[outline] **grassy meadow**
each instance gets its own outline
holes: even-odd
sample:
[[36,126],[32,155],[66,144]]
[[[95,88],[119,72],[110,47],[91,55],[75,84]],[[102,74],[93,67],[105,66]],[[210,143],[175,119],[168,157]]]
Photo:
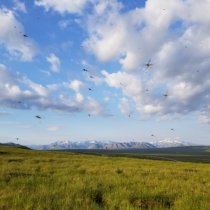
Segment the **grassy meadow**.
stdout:
[[119,210],[152,209],[159,210],[163,209],[186,210],[206,210],[210,209],[210,164],[175,162],[156,160],[148,160],[135,158],[99,156],[53,151],[37,151],[0,146],[0,209],[5,210],[23,210],[27,209],[52,210],[97,210],[101,209],[108,210]]
[[146,159],[158,160],[171,161],[191,162],[202,163],[209,163],[210,165],[210,146],[188,146],[186,147],[178,147],[164,148],[142,149],[134,149],[112,150],[91,149],[87,149],[65,150],[68,152],[75,152],[83,154],[102,155],[110,156],[115,157],[126,157]]

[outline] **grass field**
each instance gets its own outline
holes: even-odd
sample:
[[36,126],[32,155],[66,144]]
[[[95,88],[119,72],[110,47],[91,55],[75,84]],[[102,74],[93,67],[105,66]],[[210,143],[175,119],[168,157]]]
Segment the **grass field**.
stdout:
[[192,163],[152,160],[147,160],[134,158],[99,156],[53,151],[37,151],[0,146],[0,151],[0,209],[12,210],[13,209],[22,210],[26,209],[55,210],[93,210],[97,209],[112,210],[154,209],[195,210],[210,210],[210,164]]
[[179,162],[177,161],[186,162],[206,163],[210,163],[210,147],[208,146],[188,146],[186,147],[178,147],[164,148],[142,149],[128,149],[114,150],[88,149],[66,150],[66,152],[75,152],[83,154],[102,155],[118,157],[129,157],[133,158],[150,159],[157,160],[174,161]]

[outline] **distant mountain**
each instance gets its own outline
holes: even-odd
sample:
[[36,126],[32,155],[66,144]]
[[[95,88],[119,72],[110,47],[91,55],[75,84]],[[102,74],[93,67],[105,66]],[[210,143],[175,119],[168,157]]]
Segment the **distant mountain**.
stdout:
[[30,148],[29,147],[18,144],[11,142],[7,142],[9,143],[0,143],[0,146],[4,146],[15,147],[25,149],[32,149]]
[[29,146],[34,149],[49,150],[56,150],[75,149],[118,149],[124,149],[149,148],[153,148],[155,147],[151,144],[147,142],[111,142],[93,141],[83,141],[79,142],[63,141],[58,141],[47,145],[43,145],[37,146],[35,145]]
[[147,142],[112,142],[104,144],[104,145],[103,149],[108,149],[112,150],[121,149],[146,149],[155,148],[155,146]]
[[188,146],[192,146],[194,145],[188,142],[176,140],[166,139],[162,140],[156,141],[155,142],[151,142],[155,147],[159,148],[163,148],[176,147],[183,147]]
[[59,150],[64,149],[102,149],[104,144],[103,142],[95,141],[80,141],[76,142],[75,140],[75,142],[67,141],[59,141],[55,142],[51,144],[45,146],[45,148],[52,150],[59,149]]
[[127,142],[109,142],[97,141],[93,140],[95,141],[57,141],[48,145],[34,145],[28,146],[33,149],[44,150],[58,150],[79,149],[102,149],[115,150],[120,149],[118,150],[127,149],[148,149],[157,148],[178,147],[189,146],[193,145],[185,142],[174,140],[164,140],[153,142],[133,142],[135,141]]

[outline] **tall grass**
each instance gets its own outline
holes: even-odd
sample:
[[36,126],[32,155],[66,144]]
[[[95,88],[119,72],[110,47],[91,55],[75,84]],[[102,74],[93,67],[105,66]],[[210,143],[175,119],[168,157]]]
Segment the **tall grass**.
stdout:
[[100,209],[109,210],[118,210],[152,209],[197,210],[201,209],[206,210],[210,209],[210,164],[204,164],[172,162],[157,161],[117,157],[96,156],[59,152],[39,151],[35,151],[4,147],[0,147],[0,163],[1,167],[0,176],[0,209],[18,209],[22,210],[26,209],[55,210],[96,210]]

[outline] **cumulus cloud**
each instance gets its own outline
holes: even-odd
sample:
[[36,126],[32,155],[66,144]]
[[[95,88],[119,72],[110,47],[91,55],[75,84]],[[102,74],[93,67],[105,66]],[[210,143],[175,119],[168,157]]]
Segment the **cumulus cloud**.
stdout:
[[89,114],[97,116],[98,115],[105,115],[104,109],[102,105],[94,99],[92,97],[88,97],[87,100],[87,105],[85,107],[86,110]]
[[136,75],[125,72],[119,71],[115,73],[108,73],[106,70],[102,71],[102,75],[104,76],[104,81],[111,87],[113,87],[122,90],[122,93],[126,96],[130,97],[136,104],[137,107],[141,105],[142,101],[142,97],[143,91],[142,84],[138,77],[136,77]]
[[32,89],[32,90],[40,96],[47,97],[49,94],[49,90],[47,88],[40,84],[38,84],[26,78],[25,77],[22,81],[23,84],[28,85],[26,86]]
[[[144,7],[125,10],[122,3],[118,0],[106,0],[102,1],[92,0],[71,1],[63,0],[36,0],[35,4],[49,10],[53,10],[61,14],[70,13],[82,14],[88,2],[92,5],[86,14],[84,28],[87,35],[82,45],[87,52],[93,55],[100,62],[111,62],[117,69],[109,69],[100,72],[94,69],[94,74],[90,71],[84,74],[89,83],[93,82],[98,86],[107,85],[111,88],[116,89],[121,98],[119,106],[122,112],[126,113],[130,104],[142,115],[155,115],[163,118],[170,115],[182,115],[194,112],[198,114],[201,122],[209,123],[210,85],[210,59],[210,14],[208,10],[210,4],[209,0],[198,1],[194,0],[147,0]],[[21,96],[33,99],[36,105],[44,108],[61,109],[69,111],[85,110],[90,113],[96,110],[94,114],[103,112],[102,105],[94,99],[85,97],[82,87],[86,85],[81,81],[74,79],[70,82],[65,82],[61,85],[43,85],[6,74],[1,73],[7,83],[1,85],[2,93],[12,98]],[[18,34],[16,39],[9,38],[10,34],[16,35],[14,25],[23,32],[23,26],[16,20],[13,11],[1,9],[0,14],[6,21],[1,21],[0,28],[0,42],[7,50],[11,54],[19,57],[23,60],[31,60],[34,55],[29,46],[32,42]],[[54,53],[46,57],[53,71],[57,73],[60,69],[60,60]],[[151,59],[152,66],[148,68],[144,65]],[[66,27],[68,22],[60,22],[61,27]],[[70,91],[59,92],[62,86]],[[82,66],[89,67],[87,63],[83,63]],[[52,92],[58,95],[50,97]],[[58,105],[55,100],[61,101]],[[25,88],[19,86],[20,82]],[[21,41],[17,43],[17,38]],[[90,74],[95,77],[90,78]]]
[[38,6],[44,7],[46,11],[53,10],[62,14],[67,13],[81,13],[83,9],[86,5],[88,1],[89,0],[76,0],[78,1],[72,0],[35,0],[35,5]]
[[50,54],[50,55],[46,57],[46,59],[51,65],[50,69],[52,70],[50,71],[57,72],[57,74],[60,70],[60,59],[53,53]]
[[7,105],[11,107],[14,107],[19,106],[21,105],[17,102],[23,98],[28,99],[32,99],[34,96],[32,92],[28,90],[22,90],[22,92],[19,86],[18,87],[19,81],[19,77],[7,71],[6,66],[5,66],[2,64],[0,64],[0,104]]
[[65,83],[64,85],[69,88],[73,90],[77,93],[80,92],[80,88],[85,85],[83,83],[83,82],[79,80],[74,80],[69,83],[70,84]]
[[[83,44],[84,48],[88,51],[94,53],[99,60],[103,61],[107,61],[119,55],[123,49],[123,43],[126,38],[126,28],[123,20],[120,20],[118,12],[121,8],[121,4],[116,1],[111,1],[105,0],[107,1],[99,2],[95,7],[95,11],[94,15],[89,18],[88,26],[88,30],[90,38],[86,40]],[[116,18],[119,21],[115,21]]]
[[141,94],[142,89],[141,82],[138,77],[135,76],[137,75],[127,73],[122,71],[119,71],[115,73],[109,73],[103,69],[102,74],[104,76],[104,80],[110,87],[121,88],[127,96],[140,96]]
[[24,12],[22,13],[26,13],[27,12],[26,7],[24,3],[18,0],[14,0],[13,3],[14,1],[14,10]]
[[[85,49],[95,55],[100,61],[109,61],[116,58],[125,70],[138,70],[150,57],[155,57],[163,47],[172,41],[176,46],[177,42],[179,47],[182,43],[182,48],[190,43],[195,43],[199,37],[200,42],[206,37],[206,40],[201,42],[206,42],[208,38],[209,30],[205,29],[209,24],[209,15],[204,8],[204,15],[201,15],[200,8],[195,1],[183,1],[179,0],[171,1],[161,1],[157,0],[151,1],[147,1],[145,8],[137,8],[128,12],[121,12],[122,7],[120,3],[116,1],[109,1],[98,2],[98,3],[95,7],[94,13],[89,17],[87,27],[89,38],[85,40],[84,45]],[[209,2],[207,1],[202,2],[202,7],[209,8]],[[193,36],[200,29],[202,29],[202,33]],[[198,26],[191,32],[191,26]],[[204,29],[207,33],[203,33]],[[204,35],[205,37],[200,37]]]
[[[210,15],[207,8],[210,8],[210,1],[204,0],[201,4],[195,0],[188,0],[184,1],[180,0],[169,1],[161,0],[150,0],[146,1],[145,7],[132,9],[124,12],[122,3],[116,0],[112,1],[107,0],[97,2],[92,14],[87,19],[87,26],[88,36],[83,45],[84,49],[95,56],[98,60],[104,62],[115,61],[121,65],[121,69],[116,69],[116,72],[109,73],[105,71],[102,71],[105,83],[114,88],[122,90],[123,95],[134,102],[137,110],[140,114],[164,116],[170,115],[185,114],[192,112],[201,112],[202,121],[208,122],[209,116],[208,117],[209,110],[201,107],[210,103],[210,86],[209,82],[210,74],[210,63],[209,59],[210,51]],[[144,64],[151,58],[152,67],[148,68]]]
[[75,99],[78,103],[82,103],[84,101],[84,97],[81,93],[77,92],[79,93],[76,93]]
[[[51,110],[57,110],[57,111],[74,113],[79,112],[86,112],[90,113],[94,115],[103,115],[104,111],[104,107],[98,102],[94,98],[88,97],[83,96],[80,92],[80,87],[82,86],[82,82],[78,80],[75,80],[69,83],[57,84],[53,84],[43,85],[35,82],[26,77],[19,75],[13,73],[8,70],[4,64],[0,64],[0,107],[8,107],[18,109],[30,109],[33,107],[44,110],[48,109]],[[68,91],[64,91],[65,87],[66,90],[71,89],[75,92],[75,95],[67,94]]]
[[123,97],[122,99],[121,97],[119,108],[120,106],[120,110],[123,114],[127,115],[130,115],[131,113],[131,109],[128,99]]
[[11,55],[17,58],[19,58],[23,61],[31,61],[32,59],[35,55],[37,51],[36,45],[32,39],[28,37],[27,38],[23,36],[25,34],[24,29],[24,28],[21,23],[17,20],[13,11],[8,9],[2,8],[0,8],[0,20],[1,18],[0,25],[0,45],[4,47],[7,51]]

